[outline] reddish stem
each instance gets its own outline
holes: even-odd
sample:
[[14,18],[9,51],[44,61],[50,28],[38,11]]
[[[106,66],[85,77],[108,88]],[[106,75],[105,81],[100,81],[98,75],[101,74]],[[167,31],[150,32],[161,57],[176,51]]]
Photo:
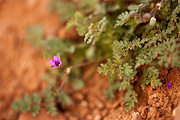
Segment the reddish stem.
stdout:
[[66,73],[61,84],[58,92],[60,92],[63,87],[65,79],[66,79],[68,72],[66,72]]
[[[153,15],[154,17],[156,13],[159,7],[160,6],[155,5],[157,6],[148,14],[153,14],[151,13],[155,10],[154,14]],[[161,0],[160,4],[161,4],[166,0]]]
[[156,8],[157,10],[159,6],[157,6],[148,14],[152,14],[152,13]]
[[64,85],[64,82],[67,76],[71,70],[71,69],[79,67],[85,66],[94,62],[96,61],[94,60],[95,61],[86,62],[88,63],[83,63],[76,65],[72,66],[66,69],[69,69],[69,71],[66,71],[65,75],[61,84],[58,92],[60,92],[62,89]]

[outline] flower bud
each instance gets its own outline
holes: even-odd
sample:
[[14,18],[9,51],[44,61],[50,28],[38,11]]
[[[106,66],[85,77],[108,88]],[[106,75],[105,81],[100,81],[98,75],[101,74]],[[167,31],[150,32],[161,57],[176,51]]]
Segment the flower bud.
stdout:
[[142,21],[141,17],[136,13],[134,17],[134,21],[135,20],[137,24],[141,23]]
[[151,16],[149,13],[145,13],[142,17],[144,23],[148,22]]
[[53,95],[57,95],[58,94],[57,90],[53,87],[51,87],[51,92]]
[[162,4],[163,3],[158,3],[155,5],[159,7],[157,8],[160,9]]
[[150,20],[149,26],[150,25],[152,28],[154,26],[156,22],[156,18],[154,17],[153,16]]

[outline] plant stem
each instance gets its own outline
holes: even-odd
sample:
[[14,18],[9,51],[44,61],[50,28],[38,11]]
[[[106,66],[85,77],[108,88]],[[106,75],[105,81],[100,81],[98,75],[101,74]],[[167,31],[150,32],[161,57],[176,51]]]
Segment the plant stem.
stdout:
[[157,6],[148,14],[152,14],[152,13],[154,10],[159,8],[159,6]]
[[[157,6],[148,14],[152,14],[153,10],[154,11],[153,15],[154,17],[156,13],[159,7],[160,6],[155,5]],[[161,0],[160,4],[162,5],[162,3],[166,0]]]
[[67,67],[71,69],[75,68],[85,66],[94,62],[96,61],[94,60],[95,61],[91,61],[89,62],[83,63],[69,67]]
[[155,18],[155,15],[159,7],[154,11],[153,15]]
[[61,84],[58,92],[60,92],[63,87],[64,83],[65,80],[68,74],[68,72],[66,72],[62,82]]
[[66,68],[66,72],[61,84],[58,91],[59,93],[61,91],[64,85],[64,82],[68,74],[70,73],[71,69],[84,66],[88,65],[98,60],[94,60],[89,62],[83,63],[76,65]]

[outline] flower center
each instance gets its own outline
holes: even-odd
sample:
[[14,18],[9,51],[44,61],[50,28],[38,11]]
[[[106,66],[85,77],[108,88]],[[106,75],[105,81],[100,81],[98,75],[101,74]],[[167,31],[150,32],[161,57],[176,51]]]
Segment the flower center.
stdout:
[[55,61],[55,65],[58,66],[60,63],[61,62]]

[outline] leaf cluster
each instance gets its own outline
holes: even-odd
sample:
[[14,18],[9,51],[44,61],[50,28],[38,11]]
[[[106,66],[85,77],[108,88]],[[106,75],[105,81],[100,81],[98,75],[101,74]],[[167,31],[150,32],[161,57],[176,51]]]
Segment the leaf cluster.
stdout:
[[[173,7],[170,7],[170,2],[166,1],[161,9],[157,14],[159,20],[163,22],[159,23],[152,29],[149,25],[143,25],[139,26],[137,25],[133,26],[134,22],[128,22],[133,20],[134,13],[143,14],[141,11],[142,4],[138,5],[131,5],[127,8],[131,11],[124,12],[118,16],[118,20],[116,22],[115,27],[120,26],[119,30],[126,28],[122,25],[128,25],[131,27],[127,27],[126,31],[131,30],[131,36],[120,37],[118,40],[114,40],[112,47],[113,51],[113,59],[107,59],[107,62],[100,65],[97,70],[100,74],[107,76],[111,79],[118,79],[113,83],[111,83],[111,86],[115,86],[112,84],[117,84],[120,91],[127,90],[125,97],[126,111],[129,111],[133,106],[134,108],[134,103],[137,103],[137,95],[132,89],[132,85],[137,76],[143,74],[143,79],[140,80],[142,89],[144,90],[146,85],[150,84],[154,89],[157,87],[162,86],[161,79],[159,79],[159,75],[158,68],[161,67],[180,67],[179,61],[180,59],[180,54],[179,50],[178,50],[180,46],[179,41],[179,16],[179,11],[176,10],[179,6],[176,1]],[[114,98],[112,94],[114,90],[113,87],[109,87],[108,91],[106,93],[110,98]],[[141,72],[141,66],[147,66],[144,73]],[[135,30],[141,30],[141,35],[140,32]],[[169,17],[163,17],[167,15]]]
[[13,102],[11,106],[12,108],[13,109],[17,111],[21,111],[23,114],[28,112],[29,111],[30,111],[33,118],[34,118],[38,115],[41,108],[45,107],[47,111],[47,113],[55,117],[57,117],[57,109],[56,104],[59,103],[63,105],[72,105],[72,102],[70,98],[67,93],[63,90],[62,91],[58,96],[54,96],[50,91],[51,90],[44,90],[43,95],[43,96],[39,97],[41,96],[37,93],[33,93],[32,96],[30,96],[27,94],[25,94],[24,99],[19,99]]
[[31,111],[32,117],[35,118],[39,113],[39,111],[41,107],[40,104],[41,106],[41,100],[42,102],[41,98],[38,93],[35,93],[31,96],[30,96],[27,94],[26,93],[23,100],[21,99],[16,100],[18,101],[13,102],[11,107],[13,107],[11,108],[17,111],[21,111],[23,114],[29,112],[27,111]]

